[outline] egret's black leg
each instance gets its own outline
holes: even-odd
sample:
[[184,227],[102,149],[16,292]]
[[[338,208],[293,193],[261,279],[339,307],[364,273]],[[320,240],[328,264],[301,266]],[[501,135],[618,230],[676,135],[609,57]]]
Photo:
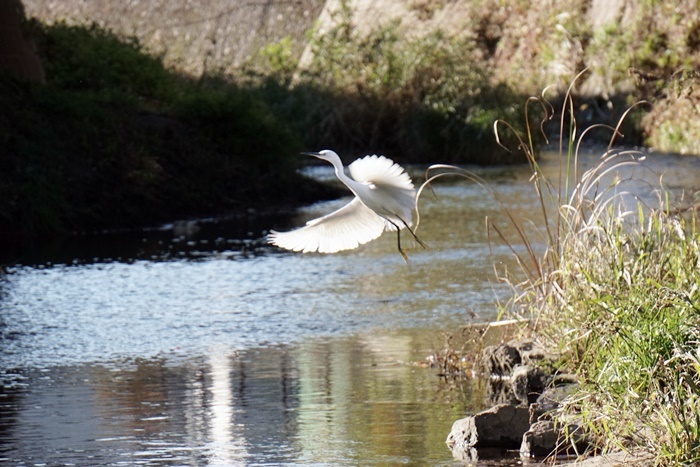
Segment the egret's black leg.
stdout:
[[420,240],[414,232],[406,222],[402,220],[404,219],[401,220],[406,228],[411,234],[416,241],[416,242],[420,244],[420,246],[427,250],[428,248],[426,244]]
[[387,221],[391,223],[396,229],[397,233],[397,244],[399,253],[401,254],[407,265],[408,263],[408,258],[401,246],[400,232],[401,230],[398,225],[397,225],[392,221],[387,219]]

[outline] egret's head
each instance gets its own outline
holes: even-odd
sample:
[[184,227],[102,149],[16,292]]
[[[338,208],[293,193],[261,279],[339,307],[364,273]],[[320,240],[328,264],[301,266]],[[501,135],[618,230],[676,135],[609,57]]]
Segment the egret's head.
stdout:
[[311,156],[316,157],[323,160],[331,162],[334,159],[340,160],[338,155],[333,151],[328,149],[317,152],[303,152],[302,154]]

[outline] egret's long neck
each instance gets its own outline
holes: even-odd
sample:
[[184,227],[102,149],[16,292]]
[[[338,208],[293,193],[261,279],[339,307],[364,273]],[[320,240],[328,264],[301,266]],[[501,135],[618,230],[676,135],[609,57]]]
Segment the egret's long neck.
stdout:
[[339,159],[334,159],[330,161],[333,164],[337,178],[343,183],[352,191],[357,195],[357,186],[362,185],[346,175],[342,163]]

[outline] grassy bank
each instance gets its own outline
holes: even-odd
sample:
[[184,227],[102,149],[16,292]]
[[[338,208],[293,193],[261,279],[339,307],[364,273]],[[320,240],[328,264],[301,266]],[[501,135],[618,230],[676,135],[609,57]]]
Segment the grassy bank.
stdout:
[[[135,36],[169,66],[198,77],[219,73],[237,77],[245,64],[263,66],[273,56],[275,71],[295,65],[303,51],[315,42],[333,46],[316,50],[326,57],[345,58],[320,71],[327,82],[331,69],[340,82],[352,77],[369,102],[375,95],[367,90],[375,78],[412,68],[410,63],[401,64],[402,56],[417,58],[414,46],[423,36],[427,47],[441,34],[433,63],[444,63],[448,76],[433,68],[417,78],[404,80],[405,85],[459,87],[475,92],[460,96],[468,101],[495,88],[494,97],[500,97],[503,90],[529,96],[552,84],[563,90],[584,67],[590,70],[589,76],[579,82],[577,91],[591,100],[578,102],[588,108],[581,113],[614,122],[628,104],[644,99],[654,104],[639,126],[646,145],[668,152],[700,154],[700,130],[696,104],[700,96],[698,68],[700,61],[700,12],[694,0],[658,1],[592,2],[588,0],[569,0],[546,2],[487,0],[415,1],[337,2],[327,8],[318,0],[305,0],[292,5],[285,1],[251,2],[233,6],[221,0],[211,0],[195,5],[185,0],[175,0],[164,6],[154,0],[126,3],[38,0],[26,3],[28,13],[49,24],[61,20],[82,25],[87,17],[123,36]],[[457,113],[474,122],[495,109],[484,112]],[[387,129],[386,118],[396,107],[387,106],[377,125]],[[397,99],[412,92],[379,93]],[[352,82],[348,89],[335,88],[346,95],[354,95]],[[362,42],[366,48],[360,55],[351,53]],[[391,53],[372,59],[371,50]],[[506,99],[503,108],[523,101]],[[241,24],[256,25],[255,34]],[[320,26],[308,35],[308,31],[316,21]],[[324,38],[326,30],[341,25]],[[419,59],[421,68],[431,60]],[[400,47],[385,47],[391,40]],[[329,18],[331,10],[341,18]],[[361,29],[366,36],[358,36],[356,29]],[[267,43],[262,54],[256,52]],[[387,132],[373,131],[383,137]]]
[[632,449],[648,450],[662,464],[694,464],[700,461],[700,415],[696,406],[700,396],[700,356],[697,349],[700,336],[700,237],[695,221],[659,211],[643,214],[612,212],[597,215],[565,242],[561,266],[546,301],[535,308],[540,334],[559,345],[567,367],[578,374],[582,388],[561,410],[560,416],[565,420],[577,420],[597,444],[605,450]]
[[4,203],[0,210],[0,236],[31,236],[118,227],[136,227],[179,218],[240,210],[298,204],[331,194],[295,171],[304,162],[298,152],[331,147],[350,158],[367,153],[384,153],[400,162],[440,160],[492,163],[513,161],[512,155],[497,146],[491,132],[492,118],[513,113],[517,99],[505,89],[488,89],[474,64],[468,43],[459,53],[450,39],[437,35],[430,40],[405,43],[391,26],[361,38],[342,25],[318,41],[316,58],[308,69],[295,77],[296,62],[290,61],[285,41],[265,47],[256,67],[243,70],[236,77],[213,72],[195,79],[165,68],[159,58],[146,54],[137,40],[121,38],[96,26],[42,25],[35,22],[27,25],[46,71],[46,84],[25,83],[6,75],[0,76],[0,101],[5,117],[0,120],[3,160],[0,170]]
[[[661,465],[696,464],[700,459],[700,415],[697,409],[700,392],[700,245],[697,212],[671,205],[668,194],[658,187],[658,202],[652,204],[625,192],[625,178],[612,176],[617,170],[632,167],[643,170],[640,153],[610,149],[603,151],[599,165],[579,174],[577,167],[578,139],[572,138],[570,144],[562,143],[562,178],[554,181],[543,178],[533,159],[535,195],[542,201],[542,219],[533,220],[548,243],[544,255],[522,254],[520,258],[523,269],[510,311],[530,321],[528,332],[560,351],[560,371],[575,373],[581,386],[555,414],[562,423],[576,423],[583,427],[596,448],[604,452],[625,449],[648,451]],[[523,235],[522,240],[528,245],[531,237]]]
[[[311,31],[309,44],[312,60],[299,64],[292,54],[286,41],[268,46],[262,53],[264,59],[251,66],[254,83],[261,75],[285,88],[290,84],[291,99],[275,99],[283,105],[272,104],[280,115],[298,123],[297,130],[307,144],[314,146],[333,146],[350,153],[385,153],[400,161],[423,162],[439,161],[487,164],[525,162],[523,158],[502,149],[493,137],[492,122],[499,118],[514,120],[521,114],[523,98],[504,85],[491,85],[489,72],[483,63],[479,46],[471,36],[450,36],[438,31],[426,36],[407,37],[398,20],[363,33],[354,27],[351,13],[348,7],[338,12],[334,28],[320,33]],[[317,98],[320,91],[324,99]]]
[[299,159],[293,157],[303,145],[290,128],[249,92],[229,83],[194,82],[165,69],[159,60],[144,53],[136,41],[124,41],[96,27],[85,28],[56,25],[51,27],[35,26],[34,34],[47,76],[47,84],[24,83],[6,75],[0,78],[0,102],[4,116],[0,121],[3,161],[0,170],[3,203],[0,212],[0,234],[29,236],[94,229],[150,225],[168,219],[262,206],[282,200],[310,200],[319,196],[318,187],[296,175]]

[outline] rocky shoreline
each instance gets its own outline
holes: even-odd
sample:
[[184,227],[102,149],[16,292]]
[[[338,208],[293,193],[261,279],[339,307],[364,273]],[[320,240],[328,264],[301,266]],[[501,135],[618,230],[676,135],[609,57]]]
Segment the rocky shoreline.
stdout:
[[621,452],[599,455],[583,429],[573,421],[561,424],[561,416],[555,421],[552,416],[560,407],[563,401],[576,390],[578,383],[573,375],[558,373],[555,368],[556,356],[545,349],[543,345],[532,339],[516,339],[505,343],[489,346],[482,351],[479,368],[482,373],[490,377],[488,398],[493,407],[455,421],[445,442],[456,460],[474,462],[495,453],[500,456],[505,452],[518,452],[523,460],[535,459],[560,460],[567,463],[578,461],[577,465],[644,465],[652,459],[643,453],[633,452]]

